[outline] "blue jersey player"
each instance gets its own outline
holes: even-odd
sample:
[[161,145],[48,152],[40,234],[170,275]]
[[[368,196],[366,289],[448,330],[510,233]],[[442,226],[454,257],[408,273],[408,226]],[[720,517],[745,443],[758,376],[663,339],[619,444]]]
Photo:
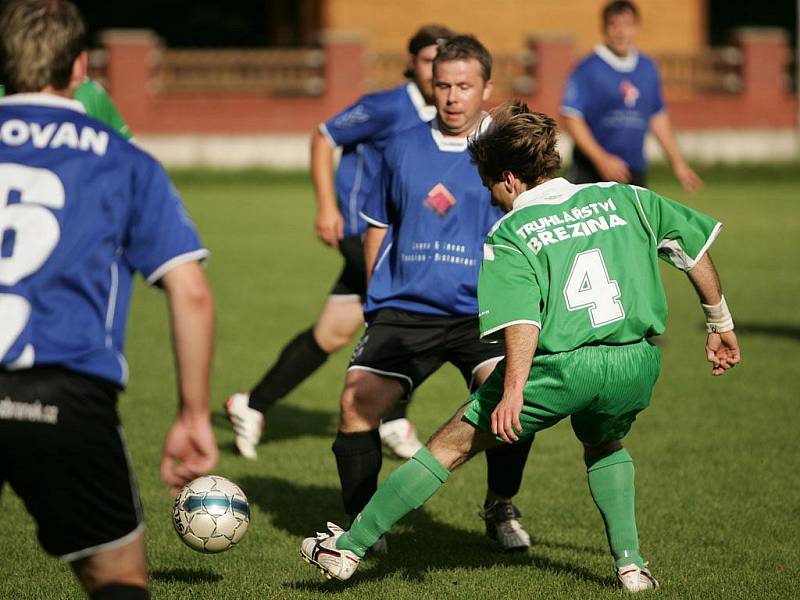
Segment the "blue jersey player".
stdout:
[[561,108],[565,128],[575,142],[570,180],[574,183],[593,183],[597,181],[615,181],[644,186],[646,167],[644,152],[645,136],[650,129],[662,147],[677,178],[687,191],[694,191],[702,186],[702,181],[683,159],[676,144],[662,97],[660,77],[654,61],[636,50],[634,43],[639,27],[639,13],[635,5],[627,0],[614,0],[606,5],[602,13],[604,44],[598,45],[592,54],[582,60],[570,75]]
[[[476,289],[484,236],[502,213],[490,205],[488,194],[467,151],[467,136],[474,132],[483,115],[482,105],[492,91],[490,54],[473,36],[456,36],[441,44],[434,63],[434,91],[437,117],[432,123],[419,125],[395,137],[385,149],[381,192],[367,203],[362,213],[370,225],[365,238],[366,265],[372,270],[365,307],[368,326],[351,359],[341,399],[341,425],[333,446],[340,478],[345,511],[353,520],[375,490],[382,460],[378,430],[380,419],[447,361],[458,367],[469,387],[480,385],[504,354],[502,345],[486,345],[479,342]],[[484,514],[488,533],[505,550],[526,549],[531,542],[519,523],[519,512],[511,503],[511,497],[517,493],[530,444],[500,449],[489,456],[489,488]]]
[[69,562],[88,595],[97,600],[116,598],[144,599],[149,597],[141,508],[117,412],[117,394],[127,383],[128,370],[123,353],[126,320],[134,271],[166,291],[172,323],[181,406],[164,444],[161,477],[174,489],[215,466],[218,452],[210,422],[209,379],[213,332],[213,302],[200,262],[207,254],[168,177],[158,163],[111,128],[85,115],[82,104],[70,98],[86,74],[85,27],[75,6],[66,0],[11,0],[0,13],[0,74],[9,95],[0,101],[0,488],[6,481],[21,498],[37,524],[39,541],[46,552]]
[[[366,199],[377,191],[381,176],[382,152],[389,140],[398,133],[431,120],[436,113],[432,103],[431,65],[436,52],[436,41],[453,35],[449,29],[435,24],[420,29],[409,41],[408,82],[395,88],[363,96],[352,105],[319,126],[311,141],[311,168],[317,200],[316,232],[320,241],[339,250],[344,260],[344,266],[315,324],[288,342],[277,360],[248,394],[235,394],[228,398],[226,408],[235,433],[235,445],[239,453],[254,460],[264,422],[263,414],[270,406],[289,393],[323,364],[329,355],[345,346],[364,324],[362,306],[366,288],[362,238],[367,224],[358,217]],[[385,442],[401,457],[408,457],[421,446],[410,422],[405,418],[403,409],[382,427]],[[341,147],[342,155],[334,178],[334,150]]]

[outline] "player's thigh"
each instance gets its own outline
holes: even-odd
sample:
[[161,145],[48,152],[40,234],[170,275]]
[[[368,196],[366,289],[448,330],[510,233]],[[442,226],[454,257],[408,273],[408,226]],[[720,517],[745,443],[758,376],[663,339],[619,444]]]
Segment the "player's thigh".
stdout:
[[613,440],[621,440],[629,431],[638,414],[649,406],[653,388],[660,372],[660,356],[658,348],[644,341],[638,343],[621,346],[605,346],[588,349],[592,356],[586,359],[605,365],[606,377],[594,400],[585,409],[574,414],[571,419],[573,430],[580,441],[587,446],[595,446]]
[[346,345],[363,326],[364,322],[362,304],[358,297],[353,298],[347,297],[329,296],[314,327],[314,336],[317,343],[325,352],[332,353]]
[[371,318],[368,327],[353,351],[348,371],[367,371],[399,381],[403,387],[407,396],[443,364],[442,340],[446,319],[431,317],[394,309],[383,309]]
[[148,587],[148,571],[143,532],[139,531],[135,537],[126,543],[116,546],[109,547],[71,563],[74,572],[86,591],[90,594],[98,589],[111,584],[123,584]]
[[3,405],[0,411],[0,457],[8,483],[21,498],[37,524],[39,540],[46,552],[69,561],[84,558],[111,546],[127,543],[141,531],[142,519],[139,500],[116,410],[116,390],[109,384],[57,369],[39,368],[25,371],[0,373],[0,398]]
[[[582,410],[590,404],[596,392],[602,384],[604,374],[599,366],[585,363],[572,352],[536,356],[523,391],[523,405],[519,418],[522,428],[520,439],[528,439],[536,433],[553,425],[565,417]],[[502,360],[481,386],[468,397],[465,419],[483,431],[491,432],[491,416],[503,397],[506,360]]]
[[405,394],[405,388],[398,379],[378,374],[367,370],[348,370],[345,379],[345,383],[340,402],[340,431],[347,432],[365,431],[373,429],[378,426],[379,422]]
[[485,381],[505,354],[505,348],[503,343],[484,343],[480,341],[479,323],[477,317],[456,318],[446,334],[445,351],[445,356],[461,373],[469,390],[474,391]]

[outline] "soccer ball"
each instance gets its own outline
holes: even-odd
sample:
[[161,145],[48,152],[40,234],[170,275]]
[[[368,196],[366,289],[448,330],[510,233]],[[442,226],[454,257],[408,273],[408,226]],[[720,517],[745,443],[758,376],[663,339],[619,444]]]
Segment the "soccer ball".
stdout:
[[239,543],[248,528],[250,517],[250,511],[246,496],[238,486],[224,477],[213,475],[198,477],[186,485],[177,496],[173,508],[173,524],[180,539],[191,548],[199,552],[216,553],[224,551]]

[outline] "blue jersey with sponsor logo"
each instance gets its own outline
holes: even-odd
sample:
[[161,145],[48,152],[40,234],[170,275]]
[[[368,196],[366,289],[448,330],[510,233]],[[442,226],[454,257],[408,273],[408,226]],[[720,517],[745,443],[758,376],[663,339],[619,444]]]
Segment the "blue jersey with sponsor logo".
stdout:
[[368,200],[362,215],[371,225],[391,228],[384,239],[368,289],[365,313],[391,307],[428,315],[451,316],[477,315],[477,284],[484,237],[491,227],[503,215],[499,208],[492,206],[490,193],[483,185],[467,149],[467,139],[442,136],[435,123],[421,125],[396,136],[385,149],[382,179],[382,193]]
[[617,57],[606,46],[598,46],[593,53],[582,61],[572,73],[568,81],[561,108],[563,115],[576,114],[584,118],[598,143],[607,151],[621,157],[633,171],[645,171],[644,142],[650,120],[653,116],[664,110],[659,74],[655,63],[645,55],[635,52],[624,58]]
[[186,261],[202,259],[207,255],[173,185],[157,161],[109,128],[84,114],[80,102],[42,94],[14,95],[0,100],[0,365],[6,369],[27,368],[36,365],[55,365],[124,385],[128,377],[123,352],[126,320],[134,271],[140,272],[149,283],[156,283],[171,267]]
[[354,104],[321,125],[321,130],[335,146],[342,146],[342,154],[336,175],[336,189],[340,210],[344,218],[346,237],[358,235],[364,232],[366,224],[358,217],[366,198],[378,189],[381,179],[382,151],[389,139],[398,133],[432,119],[435,115],[435,108],[426,105],[422,95],[414,83],[408,83],[392,89],[363,96]]

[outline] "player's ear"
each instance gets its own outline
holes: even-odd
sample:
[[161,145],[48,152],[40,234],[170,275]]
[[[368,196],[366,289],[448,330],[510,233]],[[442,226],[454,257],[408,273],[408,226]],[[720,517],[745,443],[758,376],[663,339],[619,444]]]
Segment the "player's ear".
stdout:
[[88,54],[86,51],[82,51],[76,58],[73,63],[70,84],[70,89],[74,91],[79,85],[81,85],[87,76],[88,70]]
[[502,176],[504,185],[506,187],[507,191],[511,192],[514,190],[514,186],[516,179],[513,173],[507,170],[502,172]]
[[482,93],[482,100],[487,101],[491,95],[493,88],[493,80],[487,80],[484,85],[484,89]]

